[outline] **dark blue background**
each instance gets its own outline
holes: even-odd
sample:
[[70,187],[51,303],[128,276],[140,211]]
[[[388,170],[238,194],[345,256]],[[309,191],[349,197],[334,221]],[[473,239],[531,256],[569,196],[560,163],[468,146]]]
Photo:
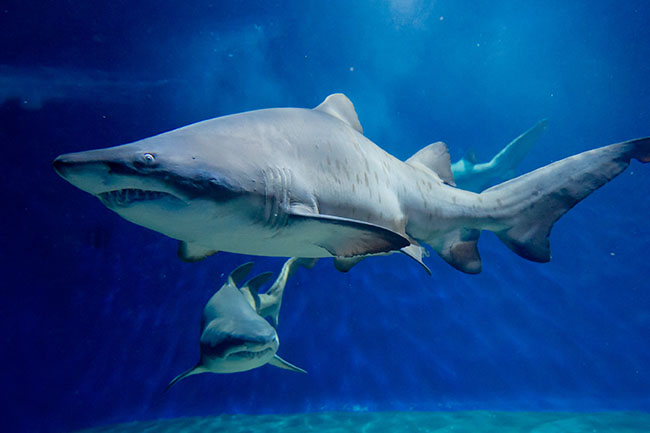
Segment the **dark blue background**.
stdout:
[[[314,107],[330,93],[345,92],[354,102],[368,138],[402,159],[434,140],[446,140],[455,160],[471,147],[486,159],[541,118],[549,118],[549,129],[525,161],[523,172],[592,147],[650,134],[650,5],[644,1],[389,1],[271,2],[267,1],[195,2],[28,2],[13,0],[0,6],[0,86],[1,210],[0,395],[3,424],[10,430],[53,432],[134,419],[232,412],[286,412],[328,410],[558,409],[563,410],[650,409],[650,288],[647,280],[650,252],[650,168],[636,164],[563,217],[552,233],[553,260],[548,264],[531,264],[509,252],[492,234],[484,233],[480,243],[484,272],[477,276],[462,275],[434,256],[427,261],[433,272],[432,278],[403,256],[383,257],[365,261],[345,275],[335,272],[330,260],[321,260],[312,271],[300,270],[288,284],[280,320],[281,356],[309,371],[307,377],[266,366],[243,374],[194,376],[163,395],[166,382],[197,361],[199,313],[226,274],[249,258],[223,253],[197,264],[184,264],[175,257],[176,242],[125,221],[57,176],[49,165],[57,154],[124,143],[206,118],[250,109],[278,106]],[[279,270],[283,259],[255,258],[257,271]],[[44,103],[32,105],[33,94],[12,94],[25,79]],[[80,86],[63,85],[88,77]]]

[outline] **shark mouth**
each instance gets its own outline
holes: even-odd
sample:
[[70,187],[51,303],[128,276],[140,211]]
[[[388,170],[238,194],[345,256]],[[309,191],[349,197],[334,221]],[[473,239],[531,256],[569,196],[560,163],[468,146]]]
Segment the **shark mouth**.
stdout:
[[123,189],[104,192],[96,195],[102,203],[108,207],[125,207],[137,202],[146,201],[151,201],[166,198],[171,198],[179,201],[177,197],[169,193],[158,191],[153,191],[129,188],[127,189]]
[[244,350],[236,352],[231,353],[226,355],[226,359],[231,359],[235,358],[240,359],[255,359],[263,357],[273,352],[272,348],[268,347],[260,351],[250,351]]

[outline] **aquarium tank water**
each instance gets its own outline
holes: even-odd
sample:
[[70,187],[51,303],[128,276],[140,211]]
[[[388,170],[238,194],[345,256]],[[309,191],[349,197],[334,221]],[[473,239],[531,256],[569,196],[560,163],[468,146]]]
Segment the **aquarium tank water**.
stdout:
[[[351,1],[116,1],[104,2],[7,0],[0,5],[0,197],[2,221],[0,228],[0,388],[3,431],[57,433],[80,431],[117,432],[645,432],[650,431],[650,170],[647,140],[564,161],[590,149],[650,136],[650,3],[643,1],[373,0]],[[142,148],[122,159],[59,156],[129,143],[212,118],[281,106],[306,109],[223,119],[238,125],[158,137],[154,151]],[[207,199],[190,220],[180,217],[188,203],[209,191],[218,196],[219,210]],[[317,250],[321,257],[280,275],[287,258]],[[542,221],[552,223],[559,208],[570,209],[553,227],[548,253]],[[509,166],[498,155],[512,143],[524,145]],[[146,216],[113,211],[133,205],[158,207]],[[168,387],[171,380],[198,363],[203,368]],[[479,184],[476,175],[497,165],[501,171]],[[595,191],[579,203],[571,200],[587,186]],[[246,276],[231,272],[252,261]],[[495,214],[509,206],[508,223]],[[192,152],[199,141],[210,155]],[[486,194],[478,192],[516,177]],[[413,227],[431,230],[426,240]]]

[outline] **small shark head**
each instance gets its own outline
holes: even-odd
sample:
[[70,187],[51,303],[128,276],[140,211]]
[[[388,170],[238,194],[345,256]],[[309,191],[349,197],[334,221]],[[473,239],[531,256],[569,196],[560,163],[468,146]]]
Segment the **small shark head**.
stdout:
[[201,358],[200,365],[210,371],[217,373],[229,373],[245,371],[259,367],[271,361],[279,348],[279,341],[276,331],[267,321],[256,315],[235,320],[231,318],[215,319],[203,331],[200,344]]
[[[196,237],[196,228],[204,226],[218,227],[214,219],[232,214],[232,208],[224,205],[241,196],[243,189],[225,156],[214,157],[220,147],[193,136],[191,141],[181,129],[125,145],[62,155],[54,160],[53,165],[58,174],[75,186],[97,197],[104,205],[129,221],[163,233],[171,237],[192,242]],[[187,232],[191,228],[195,228],[194,232]]]
[[263,318],[258,314],[240,290],[236,287],[235,282],[249,271],[252,263],[247,263],[234,270],[227,283],[222,286],[212,297],[205,306],[201,321],[200,354],[200,360],[194,367],[175,377],[168,385],[167,389],[179,381],[191,375],[209,372],[216,373],[232,373],[250,370],[271,362],[274,358],[279,346],[279,340],[276,330]]

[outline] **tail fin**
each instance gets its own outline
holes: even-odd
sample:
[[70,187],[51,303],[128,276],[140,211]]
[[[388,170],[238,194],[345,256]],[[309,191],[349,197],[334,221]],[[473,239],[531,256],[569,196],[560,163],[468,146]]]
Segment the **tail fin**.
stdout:
[[258,310],[258,314],[263,317],[269,317],[273,327],[277,329],[279,321],[279,313],[282,303],[283,292],[287,281],[300,266],[309,269],[313,267],[318,259],[292,257],[285,262],[277,279],[265,294],[260,295],[260,305]]
[[489,216],[491,221],[486,228],[494,231],[501,240],[513,251],[526,259],[538,262],[546,262],[550,260],[550,245],[548,237],[555,222],[566,212],[591,193],[625,170],[633,158],[643,163],[650,162],[650,137],[610,145],[589,151],[561,160],[532,172],[493,187],[480,194],[484,204],[487,202],[492,210]]

